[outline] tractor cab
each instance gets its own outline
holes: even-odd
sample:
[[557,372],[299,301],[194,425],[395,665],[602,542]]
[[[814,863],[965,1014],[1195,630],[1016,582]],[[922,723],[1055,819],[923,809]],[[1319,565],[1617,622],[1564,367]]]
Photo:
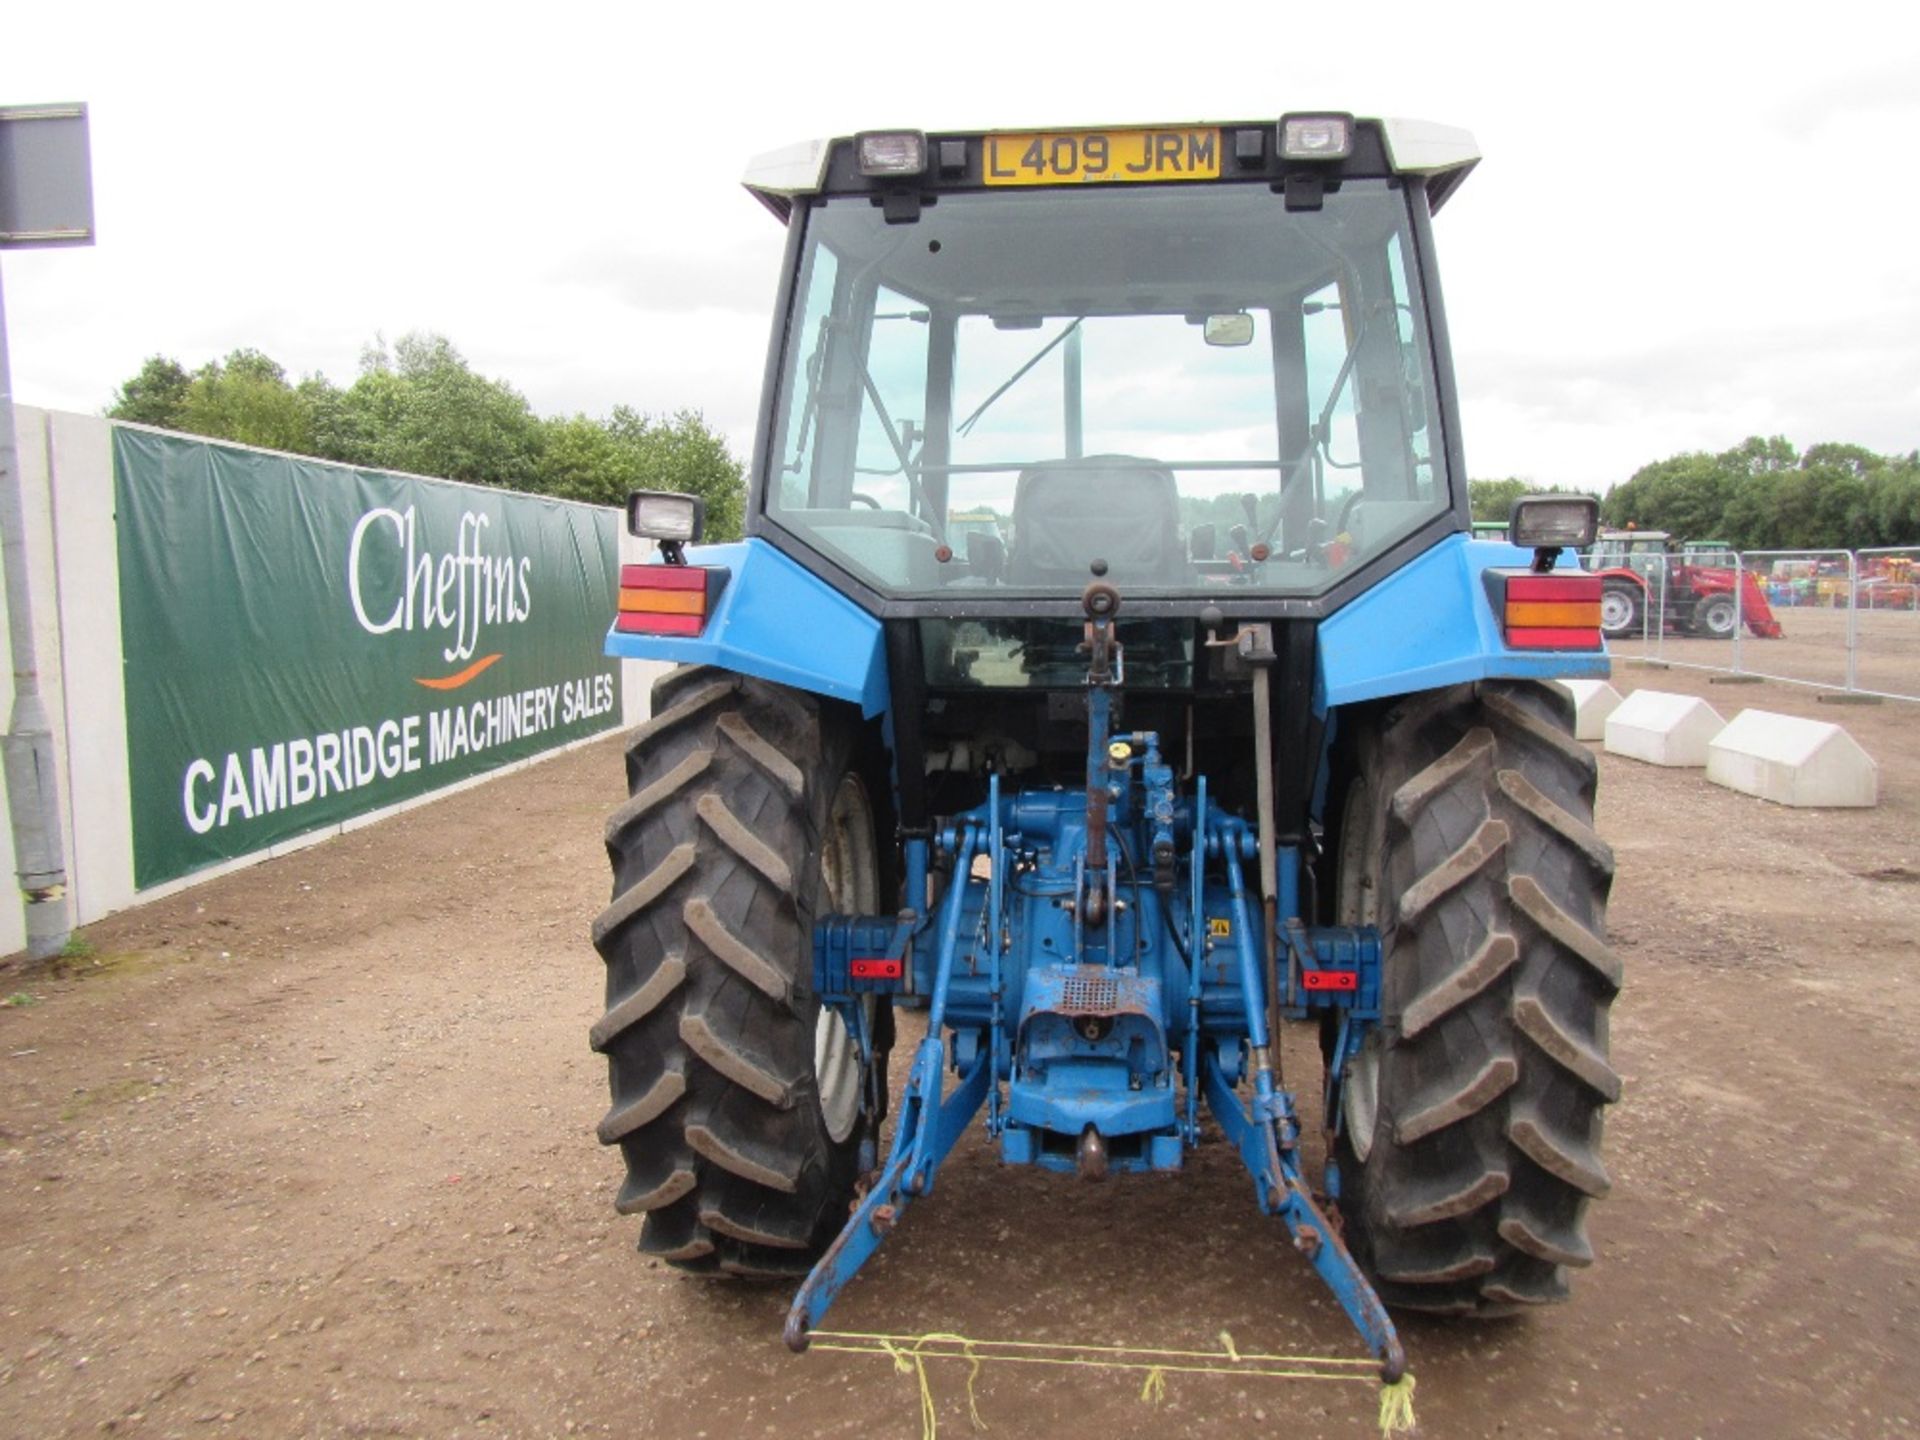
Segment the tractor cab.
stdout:
[[1734,548],[1728,541],[1717,539],[1702,539],[1685,541],[1682,551],[1682,561],[1688,565],[1731,569],[1737,564]]
[[1629,529],[1625,530],[1604,530],[1588,552],[1587,567],[1592,570],[1625,569],[1656,583],[1664,574],[1673,549],[1672,537],[1666,531]]
[[[804,197],[762,488],[750,529],[861,598],[1004,612],[1027,600],[1072,607],[1097,561],[1129,598],[1190,601],[1325,595],[1401,545],[1465,527],[1445,453],[1451,390],[1432,341],[1424,220],[1472,159],[1455,132],[1344,127],[1339,154],[1289,155],[1271,126],[1185,127],[1032,136],[871,134],[790,167],[760,166],[749,184],[781,211]],[[971,545],[982,515],[991,516],[1003,545]],[[1391,156],[1423,145],[1417,174]]]

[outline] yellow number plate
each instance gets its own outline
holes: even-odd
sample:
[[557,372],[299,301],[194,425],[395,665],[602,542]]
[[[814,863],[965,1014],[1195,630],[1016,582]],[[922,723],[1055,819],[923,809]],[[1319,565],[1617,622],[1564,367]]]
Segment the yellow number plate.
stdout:
[[985,140],[984,180],[988,186],[1011,186],[1214,179],[1220,176],[1221,132],[1203,128],[1007,134],[988,135]]

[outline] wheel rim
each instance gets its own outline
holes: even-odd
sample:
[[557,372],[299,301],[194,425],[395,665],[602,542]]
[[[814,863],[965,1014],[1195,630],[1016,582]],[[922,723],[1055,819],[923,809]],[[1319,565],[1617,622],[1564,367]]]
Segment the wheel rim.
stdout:
[[1377,1036],[1369,1036],[1359,1053],[1349,1062],[1343,1089],[1343,1115],[1348,1141],[1357,1159],[1364,1164],[1370,1154],[1377,1119],[1380,1063]]
[[1734,627],[1734,614],[1732,606],[1722,603],[1709,604],[1706,616],[1706,628],[1712,635],[1721,636],[1729,634]]
[[[821,848],[819,898],[815,913],[854,915],[871,913],[876,905],[875,844],[871,809],[860,778],[849,772],[836,787]],[[814,1069],[823,1120],[829,1136],[838,1145],[853,1133],[859,1117],[862,1075],[858,1047],[841,1016],[831,1007],[822,1006],[817,1017],[814,1050]],[[866,1001],[870,1017],[872,1001]]]
[[1608,590],[1603,593],[1601,605],[1602,628],[1610,632],[1625,630],[1633,624],[1635,608],[1630,598],[1619,590]]
[[[1356,776],[1349,788],[1342,820],[1338,866],[1338,907],[1342,925],[1378,925],[1377,878],[1372,873],[1372,803],[1370,789],[1364,777]],[[1370,1153],[1378,1107],[1379,1058],[1376,1037],[1371,1037],[1348,1062],[1341,1092],[1341,1109],[1348,1142],[1357,1160],[1364,1164]]]

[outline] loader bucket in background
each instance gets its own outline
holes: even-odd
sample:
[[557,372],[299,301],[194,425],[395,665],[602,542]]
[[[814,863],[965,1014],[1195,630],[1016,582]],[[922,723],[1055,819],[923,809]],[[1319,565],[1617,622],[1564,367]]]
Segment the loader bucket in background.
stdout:
[[1760,638],[1781,638],[1784,632],[1752,570],[1742,570],[1741,606],[1744,622],[1753,635]]

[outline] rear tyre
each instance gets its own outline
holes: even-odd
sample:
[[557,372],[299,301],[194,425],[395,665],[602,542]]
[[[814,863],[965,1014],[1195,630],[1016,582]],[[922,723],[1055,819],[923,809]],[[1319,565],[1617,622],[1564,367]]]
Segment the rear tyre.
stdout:
[[1696,633],[1707,638],[1720,639],[1731,639],[1737,624],[1736,604],[1731,594],[1714,594],[1701,599],[1695,608],[1693,626]]
[[614,873],[613,901],[594,923],[593,940],[607,966],[607,1009],[589,1038],[609,1062],[612,1104],[596,1133],[622,1150],[627,1172],[615,1208],[645,1216],[638,1248],[686,1270],[787,1278],[805,1272],[845,1222],[867,1120],[859,1103],[864,1075],[845,1027],[812,991],[811,930],[815,913],[874,913],[879,897],[875,829],[856,725],[828,701],[709,667],[670,672],[653,687],[653,717],[633,733],[626,753],[630,798],[608,819],[607,846]]
[[1409,697],[1361,735],[1339,831],[1337,890],[1342,923],[1380,925],[1384,949],[1383,1021],[1347,1069],[1336,1148],[1347,1239],[1388,1305],[1485,1317],[1567,1296],[1567,1270],[1592,1262],[1584,1210],[1611,1186],[1600,1156],[1602,1107],[1620,1096],[1620,1080],[1608,1062],[1608,1009],[1619,984],[1619,965],[1602,937],[1613,855],[1591,827],[1596,762],[1572,737],[1571,702],[1542,684],[1489,682]]
[[1641,630],[1645,598],[1644,592],[1631,582],[1610,580],[1603,584],[1601,607],[1601,630],[1608,639],[1618,639],[1636,634]]

